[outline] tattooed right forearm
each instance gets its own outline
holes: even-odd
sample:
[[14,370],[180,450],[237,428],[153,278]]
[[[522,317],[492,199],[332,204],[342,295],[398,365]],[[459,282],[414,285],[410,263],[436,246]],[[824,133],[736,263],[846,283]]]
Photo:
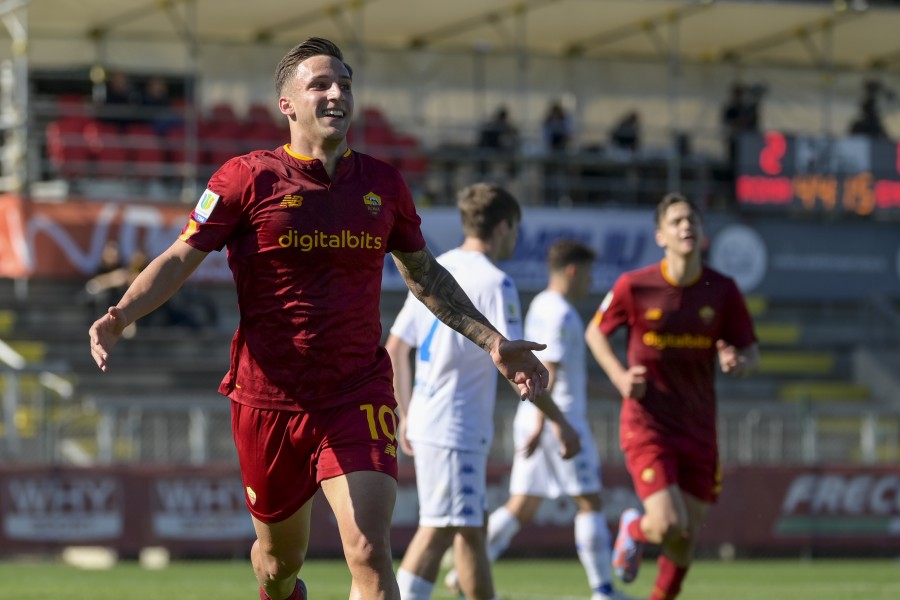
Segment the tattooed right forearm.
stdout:
[[409,253],[394,252],[393,256],[400,272],[413,294],[417,298],[444,323],[460,333],[484,349],[489,351],[499,334],[491,324],[477,309],[453,277],[434,257],[427,248],[417,252]]

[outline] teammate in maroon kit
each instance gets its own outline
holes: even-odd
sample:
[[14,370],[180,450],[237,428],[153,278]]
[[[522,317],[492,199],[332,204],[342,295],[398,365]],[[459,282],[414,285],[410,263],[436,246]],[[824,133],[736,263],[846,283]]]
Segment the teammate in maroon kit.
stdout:
[[385,253],[391,253],[411,291],[443,321],[487,351],[502,374],[517,385],[523,398],[533,399],[547,383],[547,372],[531,351],[545,346],[520,340],[507,341],[473,306],[462,290],[426,247],[409,190],[394,167],[349,149],[346,136],[353,112],[352,75],[337,45],[313,37],[292,49],[279,63],[275,77],[280,109],[290,125],[290,143],[271,151],[256,151],[230,160],[214,174],[178,239],[141,273],[119,301],[89,329],[92,356],[103,372],[109,369],[109,354],[125,327],[167,301],[210,252],[225,247],[237,290],[241,322],[231,344],[231,367],[218,390],[231,399],[232,425],[248,505],[257,536],[250,553],[262,600],[306,599],[305,583],[297,579],[308,545],[313,494],[321,487],[336,517],[351,578],[351,598],[398,599],[388,532],[396,495],[396,425],[391,362],[381,343],[379,305]]
[[[752,323],[739,289],[731,279],[705,266],[700,259],[704,237],[699,214],[693,203],[679,194],[668,194],[656,208],[656,241],[665,251],[661,263],[623,274],[603,301],[584,336],[593,355],[623,397],[620,428],[621,446],[637,493],[643,502],[644,514],[632,508],[623,512],[613,553],[613,568],[625,583],[635,580],[644,543],[662,544],[658,575],[650,600],[671,600],[677,596],[692,559],[694,538],[709,505],[715,501],[721,486],[716,433],[715,358],[724,372],[741,377],[758,364],[758,349]],[[628,327],[627,368],[617,358],[607,337],[620,326]]]

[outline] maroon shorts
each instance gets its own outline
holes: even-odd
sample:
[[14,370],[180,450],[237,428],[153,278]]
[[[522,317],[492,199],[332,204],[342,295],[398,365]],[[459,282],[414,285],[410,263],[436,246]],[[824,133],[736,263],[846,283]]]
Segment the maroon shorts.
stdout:
[[232,401],[232,430],[237,450],[247,505],[253,516],[263,522],[274,523],[290,517],[315,494],[323,480],[356,471],[374,471],[386,473],[397,479],[397,467],[395,399],[391,396],[379,395],[368,398],[366,402],[350,404],[318,411],[300,412],[254,408]]
[[642,500],[654,493],[674,485],[702,501],[709,503],[715,503],[721,489],[721,471],[716,452],[670,443],[662,443],[658,440],[646,440],[639,443],[632,443],[623,448],[627,468],[630,474],[637,494]]

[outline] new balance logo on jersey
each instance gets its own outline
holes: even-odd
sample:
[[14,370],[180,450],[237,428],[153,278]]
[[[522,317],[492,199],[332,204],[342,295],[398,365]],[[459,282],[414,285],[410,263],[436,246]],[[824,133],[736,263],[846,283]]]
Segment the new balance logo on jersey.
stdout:
[[284,196],[280,204],[281,207],[286,208],[297,208],[302,206],[303,199],[302,195],[289,194]]
[[394,458],[398,457],[397,456],[396,446],[394,444],[388,443],[385,448],[384,453]]

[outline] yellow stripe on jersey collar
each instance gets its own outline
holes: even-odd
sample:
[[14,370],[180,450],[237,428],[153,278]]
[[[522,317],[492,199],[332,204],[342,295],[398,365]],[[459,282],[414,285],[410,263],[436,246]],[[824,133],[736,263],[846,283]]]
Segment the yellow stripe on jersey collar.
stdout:
[[684,283],[680,283],[671,277],[668,271],[668,266],[667,259],[663,258],[660,262],[660,268],[663,278],[670,284],[675,287],[689,287],[697,283],[701,279],[703,272],[702,268],[696,277],[691,280]]
[[[291,149],[290,144],[285,144],[284,148],[287,153],[293,157],[302,160],[314,160],[314,158],[303,155],[297,153]],[[349,146],[346,151],[341,157],[348,157],[351,152]]]

